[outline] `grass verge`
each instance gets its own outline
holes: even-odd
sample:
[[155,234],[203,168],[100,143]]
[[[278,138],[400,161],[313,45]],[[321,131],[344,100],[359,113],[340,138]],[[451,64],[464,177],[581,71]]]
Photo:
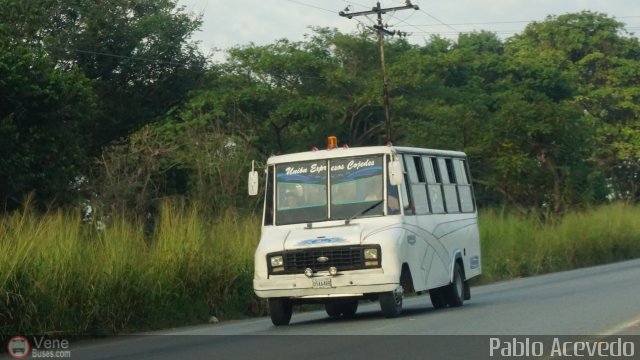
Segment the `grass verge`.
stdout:
[[[125,216],[110,219],[105,229],[98,232],[93,224],[84,224],[78,215],[60,211],[41,215],[28,210],[0,217],[0,334],[106,335],[207,322],[211,315],[223,319],[265,314],[265,304],[252,293],[253,254],[259,238],[259,218],[228,213],[212,220],[193,206],[169,203],[163,206],[153,235],[144,233],[142,224]],[[570,214],[546,223],[499,211],[483,211],[480,215],[483,263],[483,274],[475,283],[483,283],[606,263],[640,257],[640,207],[616,204]]]
[[479,216],[481,236],[483,272],[477,283],[484,283],[602,264],[636,258],[640,257],[640,207],[621,204],[613,204],[583,211],[570,213],[562,217],[544,223],[535,218],[529,218],[498,211],[484,211]]
[[253,253],[259,238],[259,220],[254,217],[239,217],[231,212],[214,220],[208,219],[195,208],[165,203],[155,234],[145,237],[141,224],[125,217],[111,219],[104,230],[99,231],[91,224],[83,224],[79,216],[60,212],[38,215],[28,210],[3,217],[0,221],[0,334],[101,335],[160,328],[206,322],[212,315],[222,319],[264,313],[264,306],[252,294]]

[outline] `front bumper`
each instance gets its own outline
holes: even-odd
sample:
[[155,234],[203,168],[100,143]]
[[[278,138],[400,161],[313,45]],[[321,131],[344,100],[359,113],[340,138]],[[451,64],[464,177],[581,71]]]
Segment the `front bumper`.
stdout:
[[[272,275],[267,279],[253,279],[253,285],[256,295],[262,298],[282,297],[297,298],[312,298],[335,297],[360,296],[367,294],[392,291],[398,287],[399,274],[386,274],[380,269],[350,271],[338,274],[332,277],[326,272],[319,272],[312,278],[308,278],[304,274],[284,275]],[[331,277],[331,288],[313,288],[313,278],[321,279]]]

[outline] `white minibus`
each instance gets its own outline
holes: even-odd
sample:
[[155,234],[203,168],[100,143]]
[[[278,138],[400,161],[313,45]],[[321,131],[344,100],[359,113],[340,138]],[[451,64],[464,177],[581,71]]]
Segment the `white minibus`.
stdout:
[[[272,322],[276,325],[289,325],[294,304],[323,303],[329,317],[352,317],[356,312],[360,300],[377,300],[385,317],[395,317],[401,314],[404,294],[429,294],[434,308],[457,307],[470,298],[469,279],[481,274],[481,257],[476,205],[467,159],[464,152],[393,146],[373,146],[369,147],[330,147],[326,149],[270,157],[266,163],[264,187],[265,198],[260,241],[255,253],[254,291],[259,297],[267,299]],[[253,169],[249,175],[249,194],[257,195],[259,187],[258,173]]]

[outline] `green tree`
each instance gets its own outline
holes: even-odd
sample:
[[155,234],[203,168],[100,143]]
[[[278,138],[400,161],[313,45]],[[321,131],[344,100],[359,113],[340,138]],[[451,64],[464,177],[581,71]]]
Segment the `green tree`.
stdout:
[[481,204],[504,203],[525,210],[547,206],[557,211],[590,200],[593,189],[585,182],[592,168],[589,158],[593,138],[587,122],[573,100],[576,89],[574,73],[563,68],[563,57],[553,52],[527,47],[505,46],[493,33],[462,34],[457,42],[448,45],[441,39],[435,39],[423,48],[408,52],[392,69],[399,84],[398,91],[405,100],[401,125],[409,145],[461,150],[469,154]]
[[74,197],[73,190],[89,160],[86,145],[86,130],[96,111],[90,82],[78,71],[63,71],[55,67],[55,63],[43,51],[34,51],[30,46],[8,42],[6,37],[0,35],[0,198],[8,209],[19,205],[27,194],[35,191],[39,205],[61,204]]
[[[355,37],[324,29],[317,29],[306,43],[281,40],[267,46],[240,46],[230,50],[228,63],[211,67],[202,79],[202,86],[191,93],[190,101],[172,109],[161,123],[135,134],[130,141],[105,153],[102,169],[118,169],[115,176],[102,176],[111,179],[105,189],[120,189],[108,196],[105,202],[122,204],[131,201],[127,207],[145,209],[150,199],[179,193],[209,203],[214,210],[228,206],[253,208],[255,204],[246,198],[244,179],[251,159],[262,160],[274,153],[309,150],[313,145],[323,146],[327,135],[337,134],[341,141],[354,145],[377,142],[384,136],[379,59],[377,44],[366,37]],[[390,56],[402,51],[403,43],[389,45]],[[141,154],[124,162],[120,161],[126,153]],[[133,169],[140,169],[138,177],[124,176]],[[137,199],[130,194],[139,194]]]
[[54,17],[54,25],[44,41],[48,49],[60,64],[70,63],[76,66],[90,79],[94,80],[94,89],[98,98],[102,116],[94,122],[95,126],[91,132],[94,136],[95,148],[125,135],[162,116],[172,107],[183,101],[190,90],[195,87],[205,68],[206,60],[200,53],[195,44],[188,42],[189,37],[201,24],[200,20],[191,17],[178,7],[175,0],[148,1],[144,0],[109,0],[96,2],[81,1],[66,3],[58,9]]
[[[216,125],[230,135],[240,136],[255,146],[256,151],[266,156],[274,152],[309,150],[314,145],[323,146],[327,135],[337,135],[342,142],[352,145],[379,144],[384,140],[384,126],[382,112],[381,84],[378,48],[375,42],[365,36],[352,36],[325,29],[317,29],[307,42],[277,41],[273,44],[264,46],[248,45],[230,49],[228,62],[216,70],[208,89],[195,92],[190,103],[181,108],[198,116],[190,116],[181,111],[179,121],[190,118],[196,118]],[[389,43],[388,52],[391,58],[402,51],[406,42]]]
[[493,100],[491,96],[492,87],[500,73],[502,44],[493,34],[484,33],[462,35],[457,43],[435,37],[426,46],[405,52],[401,58],[391,66],[390,71],[394,84],[393,90],[394,110],[399,128],[403,137],[399,139],[404,143],[413,146],[463,150],[468,151],[473,157],[472,138],[478,127],[486,118]]
[[511,42],[512,47],[532,51],[551,51],[557,54],[563,70],[574,74],[574,81],[576,88],[574,99],[597,132],[597,146],[592,147],[593,153],[589,155],[597,162],[599,171],[607,178],[608,185],[611,189],[609,196],[640,202],[640,189],[637,184],[640,173],[640,91],[637,86],[640,75],[640,47],[637,37],[633,37],[624,30],[624,24],[603,14],[588,12],[583,12],[555,17],[550,17],[544,22],[530,24],[523,33],[513,38]]
[[144,125],[162,118],[168,110],[185,100],[188,92],[197,87],[207,65],[206,60],[188,38],[200,25],[200,20],[189,15],[172,0],[147,1],[141,0],[71,1],[0,0],[0,35],[2,39],[3,72],[2,87],[2,132],[6,137],[7,146],[3,147],[3,171],[2,179],[3,199],[10,198],[18,202],[23,193],[36,190],[43,202],[62,199],[62,194],[69,195],[69,180],[89,174],[87,155],[96,155],[111,142],[127,136]]
[[503,51],[502,42],[493,34],[483,32],[479,33],[461,35],[457,42],[435,37],[424,46],[407,51],[390,69],[391,77],[394,81],[393,98],[396,105],[393,109],[401,135],[401,144],[405,145],[467,151],[471,162],[479,201],[483,205],[503,202],[504,198],[489,181],[487,149],[489,145],[483,141],[483,132],[489,128],[488,122],[494,115],[496,108],[495,94],[499,86],[497,81],[504,76]]
[[0,5],[4,10],[0,22],[6,25],[13,43],[27,44],[39,49],[39,53],[46,53],[59,69],[68,70],[79,69],[92,83],[100,114],[95,117],[89,132],[94,153],[111,141],[127,135],[144,125],[157,119],[185,99],[188,91],[196,86],[206,67],[206,60],[199,51],[195,43],[189,42],[189,36],[202,25],[200,19],[191,16],[178,6],[176,0],[159,0],[155,1],[137,0],[73,1],[0,0]]

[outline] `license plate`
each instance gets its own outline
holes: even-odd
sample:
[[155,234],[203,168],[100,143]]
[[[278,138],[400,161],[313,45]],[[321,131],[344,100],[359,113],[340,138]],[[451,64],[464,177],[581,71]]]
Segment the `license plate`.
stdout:
[[312,288],[330,288],[332,287],[331,278],[316,278],[312,279]]

